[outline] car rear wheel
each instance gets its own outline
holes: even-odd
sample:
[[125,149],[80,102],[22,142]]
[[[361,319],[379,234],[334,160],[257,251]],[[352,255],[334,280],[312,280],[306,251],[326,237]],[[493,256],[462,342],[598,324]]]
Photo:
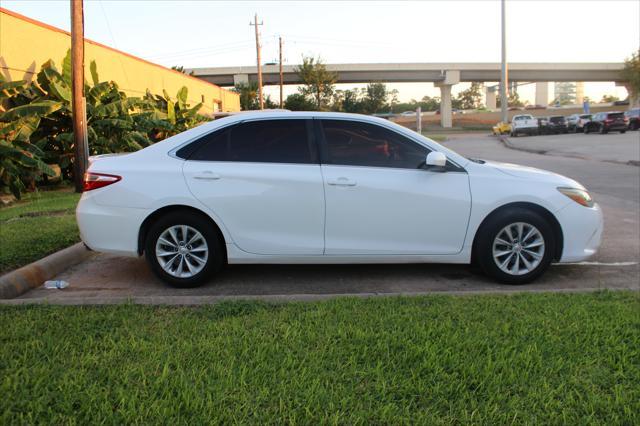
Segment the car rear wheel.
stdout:
[[187,288],[199,286],[215,273],[221,269],[224,263],[223,245],[213,225],[204,217],[189,211],[175,211],[163,216],[152,225],[148,232],[145,247],[145,257],[155,275],[172,286],[180,288]]
[[546,271],[552,261],[555,245],[555,237],[551,225],[539,214],[534,211],[522,208],[509,208],[495,214],[487,220],[479,231],[474,247],[477,263],[486,274],[500,282],[514,285],[525,284],[533,281]]

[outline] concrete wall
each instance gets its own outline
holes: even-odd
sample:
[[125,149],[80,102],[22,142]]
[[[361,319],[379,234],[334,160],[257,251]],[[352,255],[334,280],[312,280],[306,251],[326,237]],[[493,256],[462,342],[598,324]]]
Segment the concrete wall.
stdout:
[[[85,39],[85,72],[87,80],[91,81],[89,65],[92,60],[96,61],[100,81],[114,80],[124,92],[131,96],[142,96],[148,88],[153,94],[161,94],[164,88],[173,98],[181,87],[187,86],[189,102],[192,106],[203,101],[201,113],[206,114],[218,111],[240,111],[239,95],[207,82],[144,60],[93,41]],[[70,47],[71,41],[69,33],[4,9],[0,8],[0,72],[7,80],[33,80],[41,65],[52,58],[61,71],[62,60]]]

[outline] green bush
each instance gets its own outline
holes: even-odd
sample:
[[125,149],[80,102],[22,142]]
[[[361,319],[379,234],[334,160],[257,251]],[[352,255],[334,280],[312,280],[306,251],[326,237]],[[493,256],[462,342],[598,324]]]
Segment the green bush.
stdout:
[[[42,65],[35,81],[29,85],[25,81],[7,82],[0,76],[0,177],[0,191],[5,192],[10,191],[19,199],[23,190],[35,188],[36,183],[45,176],[55,174],[49,165],[54,164],[59,165],[63,179],[73,179],[73,163],[74,153],[71,102],[71,59],[68,51],[60,73],[51,59]],[[153,95],[148,92],[143,98],[129,97],[112,81],[99,81],[96,64],[93,60],[90,65],[92,83],[85,82],[88,139],[90,155],[121,152],[132,152],[197,125],[207,119],[197,113],[203,104],[190,107],[187,102],[188,92],[186,86],[179,90],[174,102],[165,90],[163,95]]]

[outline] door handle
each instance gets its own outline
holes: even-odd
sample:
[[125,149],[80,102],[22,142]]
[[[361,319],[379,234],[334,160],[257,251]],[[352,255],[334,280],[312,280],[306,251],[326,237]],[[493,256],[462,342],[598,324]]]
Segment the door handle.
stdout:
[[356,186],[357,182],[354,180],[349,179],[345,177],[339,177],[341,178],[333,179],[328,179],[327,182],[328,185],[337,186],[344,186],[342,187],[351,186]]
[[202,174],[196,175],[195,174],[194,179],[203,180],[217,180],[221,178],[221,176],[210,171],[204,171],[206,172],[202,172]]

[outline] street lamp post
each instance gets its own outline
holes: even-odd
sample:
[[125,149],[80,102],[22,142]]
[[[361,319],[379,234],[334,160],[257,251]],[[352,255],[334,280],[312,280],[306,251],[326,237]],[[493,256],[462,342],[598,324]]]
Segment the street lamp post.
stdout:
[[501,80],[500,84],[501,104],[501,121],[506,123],[508,120],[508,74],[506,58],[506,18],[505,14],[506,0],[501,0],[501,41],[502,45],[501,60]]

